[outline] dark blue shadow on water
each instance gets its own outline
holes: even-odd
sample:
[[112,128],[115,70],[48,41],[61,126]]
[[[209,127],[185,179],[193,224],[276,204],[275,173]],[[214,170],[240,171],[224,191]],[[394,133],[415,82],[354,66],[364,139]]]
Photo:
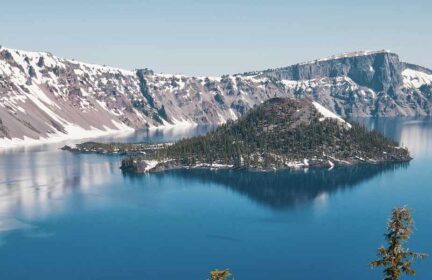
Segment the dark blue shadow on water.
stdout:
[[[150,175],[161,178],[165,176],[170,176],[181,179],[195,180],[202,184],[211,183],[216,183],[247,197],[263,206],[269,207],[274,210],[282,210],[311,201],[324,193],[330,194],[339,190],[356,187],[361,183],[369,180],[386,172],[393,172],[401,168],[407,168],[410,163],[388,163],[390,164],[362,165],[337,167],[331,170],[322,168],[285,170],[273,172],[261,172],[238,170],[181,169],[155,173]],[[138,174],[133,174],[125,172],[123,175],[133,180],[139,180],[144,175]]]

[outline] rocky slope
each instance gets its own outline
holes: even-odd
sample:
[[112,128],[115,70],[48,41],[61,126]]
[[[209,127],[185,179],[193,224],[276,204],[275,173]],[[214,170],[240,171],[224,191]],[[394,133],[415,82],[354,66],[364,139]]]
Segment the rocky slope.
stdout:
[[350,165],[362,163],[372,164],[394,162],[405,162],[411,159],[407,150],[398,146],[395,142],[374,131],[369,131],[357,124],[350,124],[337,115],[324,108],[319,104],[306,98],[301,99],[283,98],[272,98],[248,112],[238,120],[220,126],[215,130],[205,135],[182,140],[176,143],[159,148],[150,153],[146,150],[145,154],[129,157],[122,161],[122,169],[139,173],[181,168],[243,168],[257,170],[274,170],[287,168],[310,167],[332,167],[340,165]]
[[147,69],[131,71],[90,64],[59,58],[49,53],[22,51],[0,47],[0,147],[101,135],[107,133],[147,127],[175,126],[207,123],[218,124],[237,118],[256,105],[272,97],[309,97],[342,116],[386,116],[429,115],[432,111],[432,71],[423,67],[401,62],[396,54],[387,51],[351,53],[299,64],[283,68],[217,77],[190,77],[182,75],[157,74]]

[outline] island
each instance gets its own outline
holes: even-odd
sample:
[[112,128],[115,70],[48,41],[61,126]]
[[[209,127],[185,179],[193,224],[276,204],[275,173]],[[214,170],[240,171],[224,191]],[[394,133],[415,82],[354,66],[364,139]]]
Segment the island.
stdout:
[[261,171],[268,171],[292,168],[332,167],[360,164],[374,164],[398,162],[407,162],[412,159],[407,149],[376,131],[370,131],[358,124],[348,122],[319,104],[309,99],[273,98],[250,110],[246,114],[236,121],[229,121],[204,135],[181,140],[175,143],[157,144],[152,145],[139,143],[131,144],[124,144],[118,143],[106,144],[91,142],[80,144],[76,148],[64,147],[64,149],[76,152],[93,152],[107,154],[121,154],[126,155],[121,164],[121,169],[126,172],[141,173],[162,171],[183,168],[193,168],[224,169],[231,168]]

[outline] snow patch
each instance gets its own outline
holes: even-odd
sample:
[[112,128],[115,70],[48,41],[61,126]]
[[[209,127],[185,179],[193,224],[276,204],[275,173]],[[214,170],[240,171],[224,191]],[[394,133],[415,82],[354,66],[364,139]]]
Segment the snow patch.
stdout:
[[422,85],[427,84],[431,84],[432,82],[432,75],[419,71],[418,71],[411,69],[405,69],[402,73],[403,80],[403,84],[407,87],[416,88],[420,88]]
[[323,117],[318,120],[322,121],[326,119],[334,119],[344,124],[349,128],[353,127],[350,124],[341,118],[341,117],[327,109],[325,107],[318,103],[314,101],[312,102],[314,106]]
[[146,160],[145,162],[147,165],[144,170],[144,172],[148,172],[152,169],[156,167],[159,162],[156,160]]
[[310,64],[324,61],[333,60],[344,58],[348,58],[361,56],[365,56],[377,54],[382,53],[391,53],[391,51],[389,50],[387,50],[383,49],[385,50],[371,51],[365,50],[367,51],[349,52],[340,54],[327,57],[319,59],[306,62],[300,63],[300,65]]
[[130,133],[134,131],[134,129],[113,120],[112,123],[116,128],[112,129],[104,126],[104,129],[92,128],[88,130],[74,124],[70,124],[70,123],[65,126],[65,131],[68,133],[63,133],[59,132],[50,134],[48,137],[41,137],[37,139],[26,136],[22,138],[11,138],[13,139],[5,138],[0,138],[0,148],[13,148],[21,146],[39,145],[43,144],[54,143],[63,141],[68,140],[75,140],[88,138],[92,138],[114,134]]
[[195,122],[190,120],[186,120],[182,119],[178,120],[174,118],[171,118],[171,123],[166,121],[167,120],[162,119],[163,125],[157,126],[150,126],[149,129],[155,129],[174,128],[186,128],[193,127],[199,125]]

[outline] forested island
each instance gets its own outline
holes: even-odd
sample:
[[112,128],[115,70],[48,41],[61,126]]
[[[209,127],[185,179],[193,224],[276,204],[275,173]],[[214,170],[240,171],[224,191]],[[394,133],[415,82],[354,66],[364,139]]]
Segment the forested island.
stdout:
[[264,171],[291,168],[326,167],[331,168],[335,166],[359,164],[373,164],[395,162],[405,162],[411,160],[408,150],[400,146],[394,141],[385,137],[377,131],[370,131],[358,124],[351,124],[334,114],[315,102],[305,99],[273,98],[252,109],[237,121],[230,121],[205,135],[181,140],[172,144],[160,144],[156,145],[140,144],[103,144],[91,142],[78,145],[76,148],[64,147],[68,150],[80,152],[118,153],[130,155],[122,160],[121,168],[125,171],[139,173],[159,171],[181,168],[238,168]]

